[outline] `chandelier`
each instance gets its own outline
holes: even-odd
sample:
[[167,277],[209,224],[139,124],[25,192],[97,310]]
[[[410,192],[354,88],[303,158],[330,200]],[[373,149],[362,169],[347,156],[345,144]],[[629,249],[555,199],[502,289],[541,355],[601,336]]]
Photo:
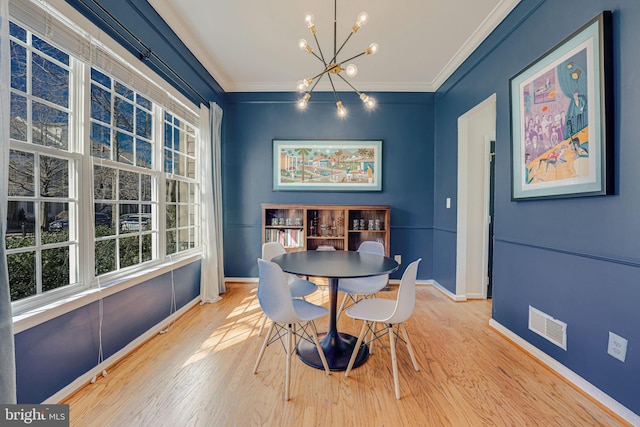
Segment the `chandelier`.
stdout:
[[334,0],[334,38],[333,55],[329,58],[324,55],[317,38],[313,13],[306,12],[304,19],[307,26],[314,38],[318,53],[315,52],[305,39],[300,39],[298,43],[300,49],[314,56],[323,64],[323,70],[315,76],[298,81],[296,88],[299,92],[304,93],[303,97],[298,100],[297,105],[300,110],[305,109],[313,91],[321,79],[326,75],[329,79],[336,102],[338,117],[346,117],[347,111],[340,100],[335,88],[334,78],[341,78],[359,97],[367,109],[374,109],[376,104],[375,99],[356,89],[345,77],[342,72],[349,78],[356,77],[359,68],[354,64],[345,64],[363,55],[375,54],[379,48],[378,43],[372,43],[362,52],[342,61],[338,61],[337,57],[351,37],[363,27],[368,21],[368,14],[364,12],[359,13],[349,35],[338,49],[337,46],[337,0]]

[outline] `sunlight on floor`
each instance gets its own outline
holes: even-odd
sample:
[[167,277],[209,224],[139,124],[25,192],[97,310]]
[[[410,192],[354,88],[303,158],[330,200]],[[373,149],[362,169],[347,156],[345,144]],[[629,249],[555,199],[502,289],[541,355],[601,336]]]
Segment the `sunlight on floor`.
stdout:
[[[191,365],[211,355],[228,349],[247,340],[249,338],[257,335],[263,316],[257,296],[257,287],[249,292],[249,296],[245,298],[226,315],[227,322],[219,327],[201,344],[200,348],[185,361],[184,367]],[[328,287],[323,285],[322,278],[317,283],[319,286],[319,291],[306,298],[309,302],[320,305],[327,305],[329,297]],[[269,323],[268,321],[264,334],[268,328]]]
[[246,298],[229,313],[226,318],[228,322],[215,329],[211,335],[202,343],[199,350],[189,357],[183,366],[187,366],[195,363],[205,358],[211,354],[226,350],[233,346],[242,342],[256,334],[262,319],[262,313],[256,295],[256,290],[251,290],[251,296]]

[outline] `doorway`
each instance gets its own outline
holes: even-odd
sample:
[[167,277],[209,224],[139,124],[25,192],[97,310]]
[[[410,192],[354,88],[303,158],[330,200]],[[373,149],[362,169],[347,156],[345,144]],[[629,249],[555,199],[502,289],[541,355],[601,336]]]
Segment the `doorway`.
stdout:
[[488,251],[487,274],[487,287],[486,298],[492,298],[493,276],[492,278],[493,267],[494,232],[494,202],[495,180],[495,140],[490,140],[489,165],[489,207],[488,218],[489,222],[488,229]]
[[458,118],[458,181],[457,196],[458,200],[457,223],[456,296],[456,300],[477,299],[486,299],[489,295],[489,257],[491,240],[489,232],[493,222],[490,218],[491,194],[491,142],[496,140],[496,95],[494,94]]

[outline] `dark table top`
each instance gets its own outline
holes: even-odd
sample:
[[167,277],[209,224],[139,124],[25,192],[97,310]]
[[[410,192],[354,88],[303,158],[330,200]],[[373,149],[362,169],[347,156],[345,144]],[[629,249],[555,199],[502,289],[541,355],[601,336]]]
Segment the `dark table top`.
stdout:
[[377,255],[352,251],[308,251],[292,252],[274,257],[272,261],[280,266],[283,271],[294,274],[319,277],[342,278],[364,277],[391,273],[398,269],[398,263],[393,259]]

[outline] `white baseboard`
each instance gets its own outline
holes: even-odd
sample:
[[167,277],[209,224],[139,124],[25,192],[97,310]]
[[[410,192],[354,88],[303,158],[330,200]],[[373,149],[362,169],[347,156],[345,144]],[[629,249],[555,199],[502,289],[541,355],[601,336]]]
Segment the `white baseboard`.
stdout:
[[172,322],[201,301],[199,296],[186,304],[174,313],[155,325],[119,351],[93,368],[92,370],[87,372],[59,391],[45,400],[42,404],[56,404],[62,401],[90,382],[96,376],[102,376],[108,367],[112,366],[138,347],[145,342],[171,325]]
[[[416,285],[419,286],[433,286],[433,281],[431,280],[416,280]],[[399,285],[400,283],[400,279],[390,279],[389,282],[389,284],[394,285]]]
[[640,416],[634,413],[581,377],[542,351],[503,326],[498,322],[491,318],[489,325],[539,361],[547,366],[569,382],[619,416],[628,422],[635,426],[640,426]]
[[224,280],[225,283],[231,282],[238,283],[257,283],[259,278],[255,277],[225,277]]
[[451,292],[447,289],[438,283],[437,281],[433,280],[432,282],[434,287],[454,301],[459,302],[467,301],[467,297],[464,295],[457,295]]

